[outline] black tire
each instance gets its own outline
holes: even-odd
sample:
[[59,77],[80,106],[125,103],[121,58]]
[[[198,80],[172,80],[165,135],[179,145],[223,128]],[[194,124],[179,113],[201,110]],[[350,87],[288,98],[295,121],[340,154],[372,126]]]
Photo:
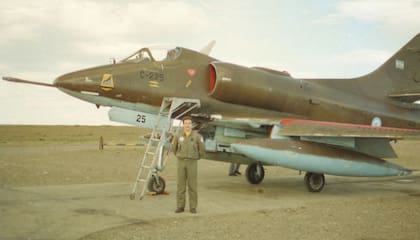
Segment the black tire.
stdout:
[[320,192],[323,188],[325,184],[325,178],[323,174],[322,174],[307,172],[305,175],[304,179],[305,185],[308,191],[311,192]]
[[166,183],[164,179],[160,176],[157,176],[158,180],[158,182],[155,176],[152,176],[149,181],[148,184],[148,190],[151,192],[156,192],[156,194],[160,194],[164,193],[166,185]]
[[[255,163],[249,164],[246,170],[246,177],[249,183],[254,184],[259,184],[263,181],[265,174],[264,168],[261,164]],[[258,167],[260,171],[259,172],[261,173],[258,173]]]

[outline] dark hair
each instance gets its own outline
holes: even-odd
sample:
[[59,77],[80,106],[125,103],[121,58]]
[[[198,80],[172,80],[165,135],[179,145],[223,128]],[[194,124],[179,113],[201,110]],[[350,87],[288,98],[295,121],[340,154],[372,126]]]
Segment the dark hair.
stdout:
[[183,123],[187,120],[193,121],[192,120],[191,116],[186,116],[182,118],[182,121]]

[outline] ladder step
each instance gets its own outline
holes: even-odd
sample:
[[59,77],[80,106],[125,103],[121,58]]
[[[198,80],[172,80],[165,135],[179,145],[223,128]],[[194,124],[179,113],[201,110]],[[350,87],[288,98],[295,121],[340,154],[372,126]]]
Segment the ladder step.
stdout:
[[145,152],[145,154],[153,155],[157,154],[154,152]]

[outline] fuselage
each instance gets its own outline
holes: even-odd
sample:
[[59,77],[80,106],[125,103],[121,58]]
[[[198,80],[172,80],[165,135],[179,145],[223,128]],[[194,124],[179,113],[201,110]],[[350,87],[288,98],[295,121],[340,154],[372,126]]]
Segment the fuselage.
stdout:
[[[356,79],[334,80],[335,84],[331,85],[332,80],[295,79],[289,75],[259,68],[251,68],[220,62],[213,58],[188,49],[177,48],[178,54],[177,58],[158,61],[150,59],[146,60],[136,59],[108,65],[77,71],[60,76],[53,83],[66,93],[99,106],[114,106],[152,113],[156,113],[164,97],[179,97],[200,99],[202,107],[198,110],[201,115],[227,115],[237,117],[271,118],[276,119],[291,117],[324,121],[341,122],[371,125],[373,119],[380,119],[382,126],[410,128],[420,128],[420,114],[416,111],[399,107],[391,102],[378,98],[374,98],[366,94],[364,90],[357,91],[361,82]],[[343,81],[343,87],[338,87],[339,81]]]

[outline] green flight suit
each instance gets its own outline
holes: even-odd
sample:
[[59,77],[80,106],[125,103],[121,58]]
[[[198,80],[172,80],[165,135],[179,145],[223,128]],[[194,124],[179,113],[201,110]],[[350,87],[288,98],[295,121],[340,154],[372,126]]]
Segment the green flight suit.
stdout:
[[202,137],[198,132],[192,131],[190,135],[186,136],[184,132],[174,138],[173,145],[173,150],[177,158],[177,208],[185,209],[185,203],[186,197],[185,197],[187,186],[188,188],[188,192],[190,209],[194,209],[197,208],[197,202],[198,198],[197,191],[197,161],[204,155],[205,149],[204,142]]

